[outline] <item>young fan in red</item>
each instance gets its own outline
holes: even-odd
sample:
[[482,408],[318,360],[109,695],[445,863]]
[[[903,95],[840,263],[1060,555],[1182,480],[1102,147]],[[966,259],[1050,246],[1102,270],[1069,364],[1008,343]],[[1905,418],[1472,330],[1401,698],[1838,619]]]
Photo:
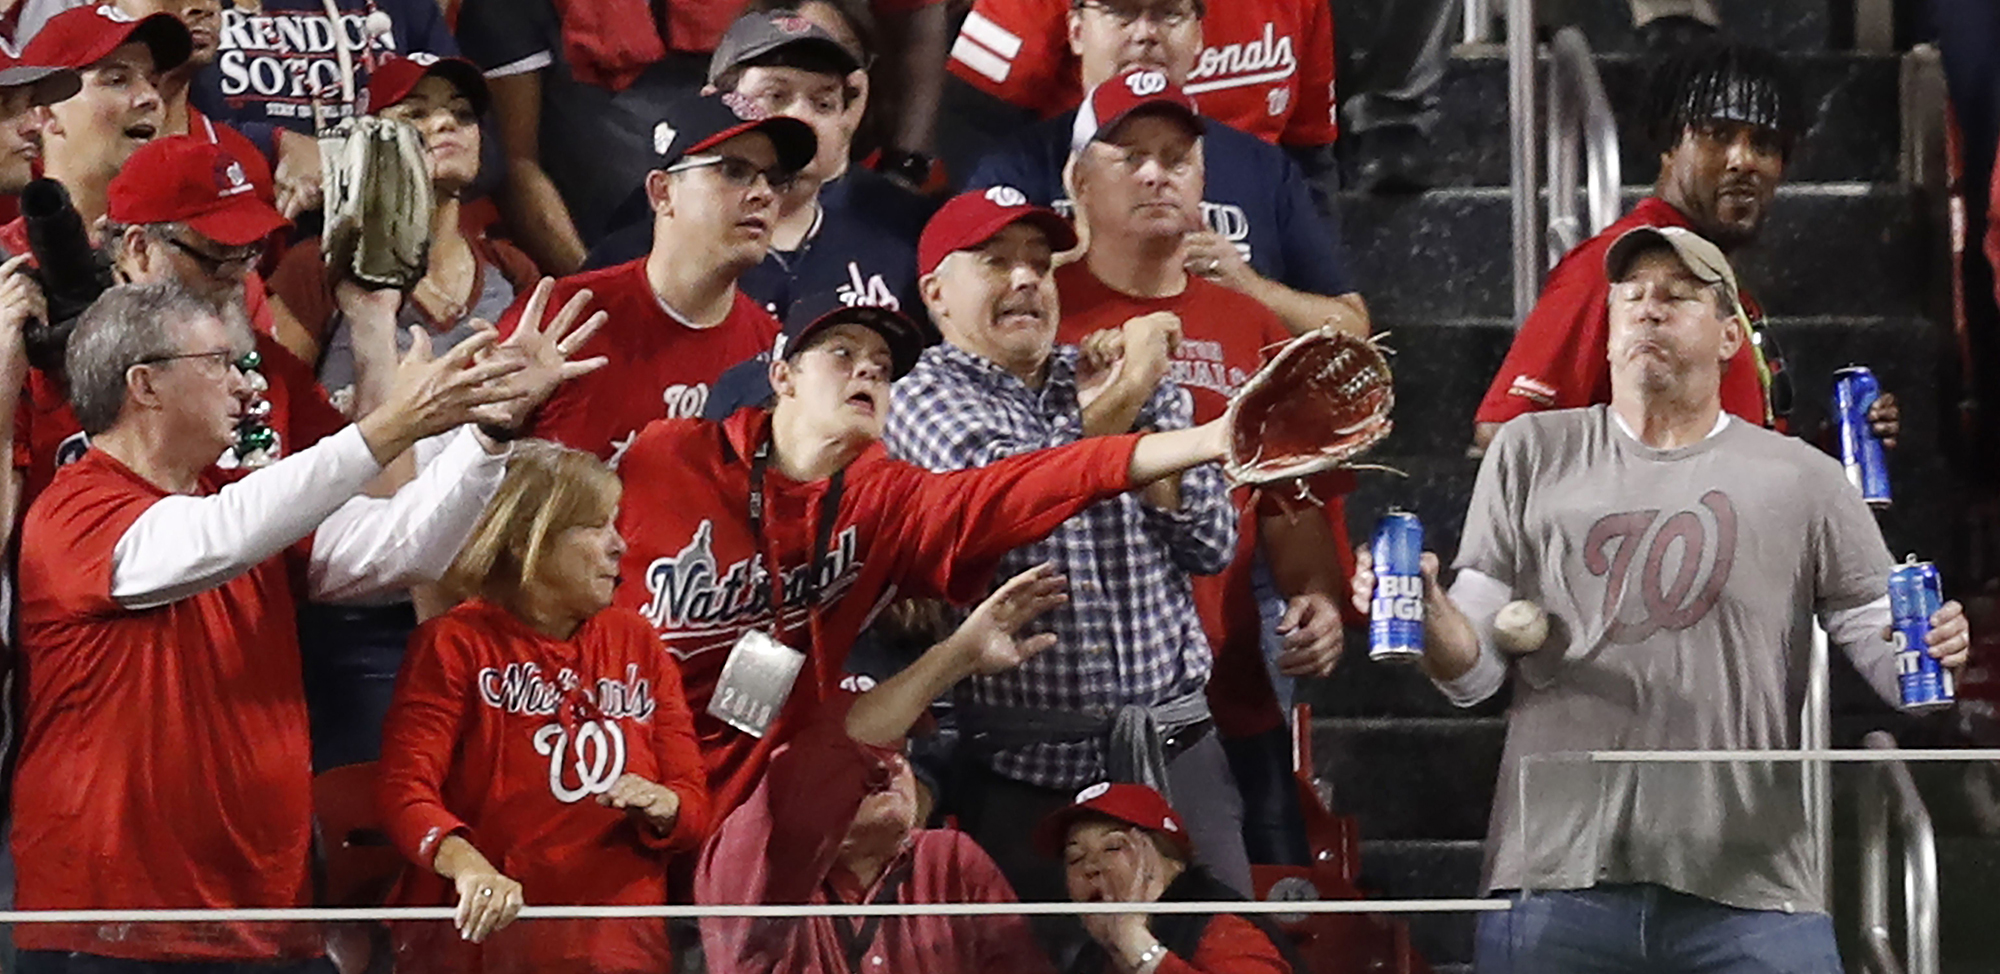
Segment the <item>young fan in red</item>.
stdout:
[[[631,546],[622,563],[619,605],[641,609],[682,667],[716,807],[723,815],[741,803],[761,777],[771,753],[836,688],[855,637],[895,596],[942,597],[963,602],[982,596],[999,557],[1050,532],[1089,504],[1220,457],[1226,446],[1220,424],[1146,436],[1104,437],[941,476],[886,457],[879,443],[890,403],[889,382],[912,368],[923,341],[915,325],[891,309],[842,305],[831,294],[796,303],[787,326],[783,358],[770,366],[776,406],[738,411],[725,424],[663,420],[643,430],[619,469],[629,492],[619,523]],[[709,712],[735,698],[717,691],[740,636],[757,630],[805,654],[801,671],[774,702],[760,736]],[[957,227],[966,248],[985,242],[996,226]],[[1047,213],[1025,206],[1004,214],[1004,222]],[[782,595],[782,615],[773,612],[773,566]]]
[[613,524],[622,488],[608,467],[585,453],[537,441],[517,444],[506,478],[445,582],[470,600],[426,624],[413,636],[384,731],[379,800],[392,841],[415,864],[395,898],[403,904],[434,904],[457,896],[456,933],[436,925],[410,925],[398,931],[398,968],[406,971],[631,974],[672,970],[665,924],[641,920],[540,921],[506,929],[527,896],[551,904],[661,904],[667,900],[666,856],[697,847],[708,829],[710,804],[676,663],[658,650],[650,625],[628,609],[609,608],[623,542]]

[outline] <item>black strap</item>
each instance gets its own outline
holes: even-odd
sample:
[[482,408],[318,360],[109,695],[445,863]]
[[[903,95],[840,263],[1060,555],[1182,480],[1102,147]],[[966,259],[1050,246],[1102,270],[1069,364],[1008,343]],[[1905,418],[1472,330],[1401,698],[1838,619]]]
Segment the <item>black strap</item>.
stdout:
[[[854,917],[832,917],[834,929],[841,941],[846,958],[848,971],[859,974],[864,970],[862,963],[869,948],[874,942],[884,917],[880,915],[864,917],[857,928]],[[895,902],[901,886],[913,875],[913,863],[907,860],[892,870],[882,882],[876,895],[869,900],[870,906]]]
[[[760,443],[752,457],[748,506],[748,520],[758,552],[765,557],[771,609],[773,614],[773,636],[784,643],[782,564],[768,545],[764,530],[764,515],[767,504],[764,487],[764,477],[771,451],[771,440],[767,437]],[[803,588],[803,602],[810,613],[816,616],[821,587],[820,580],[822,566],[830,546],[844,489],[845,468],[835,472],[821,497],[814,530],[814,539]]]

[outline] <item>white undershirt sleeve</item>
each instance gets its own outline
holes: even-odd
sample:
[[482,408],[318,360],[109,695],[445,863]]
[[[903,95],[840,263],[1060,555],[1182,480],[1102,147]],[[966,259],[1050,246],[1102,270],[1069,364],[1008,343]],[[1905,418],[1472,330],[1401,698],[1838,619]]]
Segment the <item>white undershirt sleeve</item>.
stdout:
[[1891,625],[1892,617],[1889,600],[1886,595],[1872,602],[1851,609],[1819,612],[1819,620],[1831,644],[1839,647],[1850,659],[1858,671],[1884,700],[1894,706],[1900,706],[1901,695],[1895,657],[1891,643],[1883,639],[1883,630]]
[[1461,569],[1449,590],[1448,595],[1471,623],[1479,640],[1479,655],[1471,669],[1449,681],[1433,681],[1453,704],[1462,707],[1470,707],[1491,697],[1503,687],[1508,674],[1507,661],[1494,642],[1494,620],[1499,610],[1512,600],[1512,591],[1508,586],[1473,569]]
[[312,532],[334,510],[354,496],[380,469],[357,427],[350,425],[310,448],[294,454],[205,496],[173,495],[160,499],[139,516],[120,538],[113,549],[111,597],[126,609],[142,609],[167,604],[224,584]]
[[414,478],[390,498],[354,497],[327,516],[314,535],[308,574],[309,590],[314,601],[335,602],[363,600],[386,590],[397,590],[438,579],[452,563],[505,475],[507,452],[488,453],[471,427],[433,439],[445,439],[442,450],[419,449],[417,458],[421,466]]

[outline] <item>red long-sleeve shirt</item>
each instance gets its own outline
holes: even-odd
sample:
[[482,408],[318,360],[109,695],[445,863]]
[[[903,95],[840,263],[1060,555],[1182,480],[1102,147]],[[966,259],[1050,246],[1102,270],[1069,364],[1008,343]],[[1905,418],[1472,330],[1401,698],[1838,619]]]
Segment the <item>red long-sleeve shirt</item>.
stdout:
[[[1294,974],[1293,970],[1267,936],[1250,922],[1236,915],[1216,915],[1205,929],[1192,958],[1185,958],[1170,953],[1155,970],[1155,974]],[[1108,974],[1116,974],[1115,965],[1107,964],[1104,970]]]
[[[810,611],[803,603],[804,575],[828,481],[798,484],[773,467],[765,472],[765,546],[761,552],[748,523],[752,453],[769,437],[769,413],[746,408],[722,424],[680,420],[656,421],[640,433],[619,467],[626,488],[618,525],[628,543],[615,604],[640,610],[652,623],[663,645],[680,663],[718,815],[737,807],[760,778],[774,748],[836,688],[855,637],[883,606],[898,597],[941,597],[964,603],[985,594],[996,563],[1007,552],[1044,536],[1090,503],[1130,489],[1129,466],[1137,436],[1105,437],[1004,460],[982,468],[938,475],[887,457],[877,444],[845,468],[844,489],[830,528],[818,600]],[[766,566],[775,557],[785,591],[782,638],[809,656],[785,704],[761,738],[743,732],[706,713],[731,647],[746,631],[774,629]]]
[[[567,641],[542,635],[502,608],[475,599],[425,624],[412,637],[384,729],[379,796],[387,831],[395,845],[418,867],[407,874],[398,901],[415,904],[455,903],[449,884],[429,870],[439,842],[452,833],[466,838],[503,873],[521,883],[527,902],[552,905],[659,904],[667,902],[666,854],[696,848],[709,828],[709,801],[677,666],[656,648],[650,626],[633,612],[613,608],[592,617]],[[413,925],[399,932],[399,969],[448,971],[635,972],[671,969],[664,923],[621,921],[525,921],[489,938],[484,947],[465,944],[443,924]],[[668,837],[595,800],[626,772],[671,787],[681,798],[679,817]]]
[[[865,889],[836,864],[839,848],[864,798],[890,775],[893,749],[870,747],[848,737],[840,721],[848,706],[836,699],[811,728],[772,758],[769,774],[745,804],[728,815],[704,849],[696,877],[696,900],[705,905],[871,903],[1013,903],[1017,897],[989,856],[967,836],[954,830],[914,830],[904,850]],[[829,974],[848,970],[851,951],[863,957],[857,972],[908,971],[929,974],[1053,974],[1023,916],[885,918],[872,928],[826,917],[797,920],[712,919],[701,926],[709,974]]]

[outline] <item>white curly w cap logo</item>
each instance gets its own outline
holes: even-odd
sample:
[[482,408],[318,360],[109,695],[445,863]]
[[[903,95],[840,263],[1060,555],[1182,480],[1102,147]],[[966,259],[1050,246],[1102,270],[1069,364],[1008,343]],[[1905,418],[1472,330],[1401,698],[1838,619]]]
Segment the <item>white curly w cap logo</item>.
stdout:
[[1095,799],[1107,794],[1111,786],[1109,782],[1100,782],[1078,792],[1074,800],[1075,804],[1081,804]]
[[1018,189],[1011,186],[999,185],[988,189],[984,195],[987,200],[999,206],[1006,207],[1018,207],[1028,205],[1028,200],[1024,193]]
[[1168,88],[1168,79],[1162,71],[1141,71],[1129,75],[1124,81],[1133,95],[1140,97],[1149,97],[1163,93]]
[[134,17],[113,5],[109,4],[100,4],[93,11],[98,15],[108,20],[119,23],[131,23],[137,21]]

